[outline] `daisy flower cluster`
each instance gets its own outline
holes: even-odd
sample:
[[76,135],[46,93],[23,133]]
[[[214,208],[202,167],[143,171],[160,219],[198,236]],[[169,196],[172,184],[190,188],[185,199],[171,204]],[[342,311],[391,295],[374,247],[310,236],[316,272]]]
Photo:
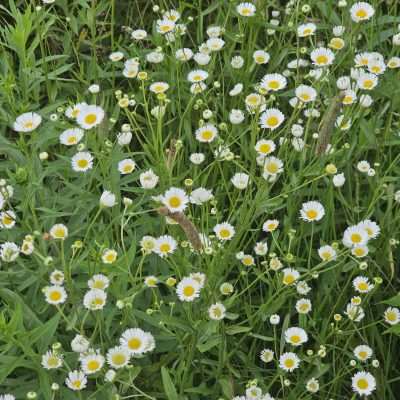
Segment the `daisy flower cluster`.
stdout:
[[396,352],[400,344],[399,246],[400,228],[399,129],[400,8],[396,1],[237,1],[147,2],[30,0],[0,7],[3,19],[0,106],[0,400],[41,399],[144,399],[224,400],[397,399],[400,364]]

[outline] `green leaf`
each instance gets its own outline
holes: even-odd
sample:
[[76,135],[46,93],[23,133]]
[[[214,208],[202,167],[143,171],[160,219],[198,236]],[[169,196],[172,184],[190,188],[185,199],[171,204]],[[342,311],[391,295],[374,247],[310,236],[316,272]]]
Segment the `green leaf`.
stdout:
[[167,396],[168,400],[179,400],[178,394],[172,381],[169,373],[167,368],[163,366],[161,369],[161,373],[163,385],[165,392]]

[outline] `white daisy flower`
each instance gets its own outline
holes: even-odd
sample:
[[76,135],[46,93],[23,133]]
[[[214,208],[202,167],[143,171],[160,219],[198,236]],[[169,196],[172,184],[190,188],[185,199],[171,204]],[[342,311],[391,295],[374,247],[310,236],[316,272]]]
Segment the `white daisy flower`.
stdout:
[[248,17],[254,16],[256,12],[256,8],[254,4],[248,2],[244,2],[237,5],[236,10],[241,16]]
[[207,124],[197,129],[195,132],[196,139],[200,142],[205,143],[209,143],[215,140],[218,135],[218,129],[213,125],[211,124]]
[[253,59],[256,64],[266,64],[268,63],[270,59],[270,54],[263,50],[256,50],[253,54]]
[[143,189],[152,189],[156,187],[158,183],[159,179],[159,177],[150,169],[140,174],[139,178],[141,185]]
[[286,330],[284,334],[286,342],[294,346],[299,346],[307,342],[308,340],[308,336],[305,330],[301,328],[295,327],[291,327]]
[[170,212],[183,212],[186,208],[188,204],[189,199],[184,190],[179,188],[172,187],[166,191],[162,197],[162,203],[167,207]]
[[54,286],[49,286],[44,288],[45,299],[47,303],[54,305],[62,304],[66,301],[67,297],[67,294],[65,290],[62,286],[56,285],[52,285]]
[[321,47],[312,51],[310,55],[313,64],[319,67],[323,67],[331,65],[333,62],[335,57],[333,52],[329,49],[322,47]]
[[287,79],[282,75],[277,73],[274,73],[270,74],[266,74],[262,79],[260,85],[260,87],[267,91],[278,91],[285,88],[287,84]]
[[175,22],[169,19],[164,18],[166,19],[161,19],[157,20],[156,25],[157,32],[163,35],[173,32],[175,28]]
[[272,232],[276,230],[279,225],[279,221],[275,219],[269,219],[265,221],[262,228],[264,232]]
[[135,161],[129,158],[127,159],[121,160],[118,164],[118,168],[119,172],[123,175],[132,173],[135,169],[136,168],[136,164]]
[[354,356],[359,360],[363,362],[367,361],[368,359],[372,357],[373,353],[372,349],[369,346],[365,345],[360,345],[356,347],[355,348],[353,351]]
[[298,26],[297,31],[297,35],[300,37],[307,37],[314,34],[316,30],[317,26],[313,23],[306,23]]
[[59,137],[60,143],[69,146],[75,145],[79,143],[83,137],[84,136],[84,132],[82,129],[78,128],[72,128],[70,129],[64,130],[60,135]]
[[291,285],[296,283],[300,276],[300,274],[296,269],[290,268],[286,268],[282,270],[283,274],[283,279],[282,281],[284,285]]
[[66,379],[65,383],[67,387],[74,391],[79,391],[87,387],[87,379],[85,374],[81,371],[79,371],[75,370],[68,373],[68,377]]
[[272,361],[274,357],[274,351],[270,349],[263,349],[260,354],[260,358],[264,363],[268,363]]
[[230,224],[226,222],[222,222],[224,223],[217,224],[213,229],[218,239],[222,241],[227,241],[232,239],[235,233],[235,231],[234,227]]
[[100,371],[103,366],[105,362],[105,358],[100,354],[96,352],[89,352],[88,354],[84,355],[82,355],[80,359],[82,371],[87,375],[94,374],[99,371]]
[[4,242],[4,243],[0,245],[0,256],[1,260],[8,263],[16,260],[19,254],[20,250],[20,248],[13,242]]
[[312,222],[321,220],[325,214],[325,210],[323,206],[320,202],[316,201],[308,201],[310,202],[303,203],[302,208],[300,211],[300,215],[302,219],[308,222]]
[[112,368],[116,369],[120,369],[128,365],[128,364],[130,360],[130,356],[131,354],[126,347],[120,346],[115,346],[117,347],[110,348],[108,351],[106,356],[107,362]]
[[226,314],[226,310],[225,306],[221,303],[215,303],[209,307],[208,312],[209,318],[213,320],[220,320],[224,319]]
[[189,48],[184,48],[176,50],[175,54],[175,58],[178,60],[183,62],[188,61],[193,57],[193,51]]
[[311,86],[303,85],[299,85],[295,90],[296,97],[303,103],[307,103],[315,101],[315,100],[317,96],[317,91],[313,88]]
[[365,229],[362,227],[355,225],[357,226],[351,226],[347,228],[344,232],[343,237],[343,244],[347,247],[351,247],[355,246],[364,245],[368,243],[369,237]]
[[154,342],[155,344],[154,338],[151,333],[143,331],[142,329],[136,328],[132,328],[134,329],[129,329],[123,332],[120,340],[121,346],[126,348],[131,354],[136,355],[140,355],[152,350],[154,347]]
[[168,235],[164,235],[158,238],[157,238],[155,243],[155,247],[153,251],[161,257],[165,257],[170,254],[171,254],[176,250],[177,244],[177,243],[174,238]]
[[109,286],[110,281],[109,280],[105,275],[101,274],[94,274],[88,282],[88,287],[91,289],[97,289],[104,290],[108,288]]
[[364,371],[360,371],[355,374],[352,378],[352,388],[354,392],[361,396],[367,396],[371,395],[374,390],[375,392],[376,386],[376,381],[372,374],[369,373]]
[[98,289],[90,289],[85,295],[83,299],[83,303],[84,307],[90,310],[94,311],[103,309],[106,303],[107,295],[105,291]]
[[365,90],[371,90],[375,88],[377,86],[378,82],[378,78],[375,74],[369,73],[361,73],[357,80],[357,84],[358,88]]
[[116,205],[116,195],[111,192],[107,190],[105,190],[101,195],[99,201],[101,207],[110,208]]
[[105,114],[104,110],[100,106],[92,105],[86,105],[82,107],[76,120],[78,124],[83,129],[88,130],[99,125],[103,121]]
[[368,247],[365,245],[356,245],[352,247],[351,252],[355,257],[360,258],[364,257],[368,255],[369,251]]
[[384,314],[384,318],[385,322],[391,325],[395,325],[399,323],[400,321],[400,311],[398,308],[394,307],[389,307],[385,310]]
[[200,205],[213,199],[214,197],[211,190],[208,190],[204,188],[200,187],[192,191],[190,195],[190,202],[193,204]]
[[63,363],[63,357],[53,351],[47,351],[42,357],[41,365],[46,369],[50,370],[51,369],[56,369],[61,367]]
[[185,277],[179,282],[177,286],[176,291],[178,298],[182,301],[191,302],[193,301],[200,296],[200,289],[201,289],[200,285],[198,281],[194,279],[189,277]]
[[274,130],[278,128],[283,122],[285,118],[284,114],[278,109],[274,108],[270,108],[265,111],[261,114],[259,122],[261,127],[265,129],[269,129]]
[[[108,248],[104,250],[101,257],[103,263],[106,264],[111,264],[115,262],[117,258],[118,254],[117,251]],[[101,289],[100,287],[99,289]]]
[[14,227],[16,223],[16,215],[13,211],[9,210],[7,210],[0,213],[0,228],[6,229],[10,229]]
[[241,190],[243,190],[248,186],[249,182],[249,175],[248,175],[244,173],[236,173],[231,179],[232,184],[238,189]]
[[318,253],[320,257],[323,261],[328,261],[335,260],[337,255],[336,251],[332,246],[326,245],[325,246],[321,246],[318,250]]
[[42,117],[38,114],[33,112],[30,112],[22,114],[21,115],[17,117],[13,125],[13,129],[18,132],[31,132],[37,128],[41,123],[42,121]]
[[117,62],[123,59],[124,55],[122,52],[118,51],[117,52],[113,52],[109,54],[109,57],[110,61],[115,62]]
[[375,11],[373,7],[368,3],[364,2],[355,2],[350,9],[350,14],[353,21],[358,23],[364,21],[368,20],[374,15]]
[[296,303],[296,307],[295,305],[296,311],[300,314],[308,314],[312,309],[312,304],[310,300],[305,298],[301,298],[303,299],[299,299]]
[[190,71],[188,75],[187,76],[187,80],[192,83],[197,83],[202,82],[208,78],[208,74],[206,71],[199,69],[197,70]]
[[72,167],[74,171],[79,172],[85,172],[92,168],[93,166],[93,159],[92,155],[88,152],[78,152],[72,157],[71,162]]
[[160,94],[164,93],[169,89],[169,85],[165,82],[155,82],[151,84],[149,88],[150,91],[156,94]]
[[72,119],[76,119],[79,115],[82,108],[88,105],[84,102],[81,103],[78,103],[74,105],[67,107],[65,114],[67,117],[68,118]]
[[300,359],[299,358],[296,354],[291,352],[287,352],[282,354],[279,359],[279,364],[280,368],[287,372],[292,372],[299,367],[300,363]]

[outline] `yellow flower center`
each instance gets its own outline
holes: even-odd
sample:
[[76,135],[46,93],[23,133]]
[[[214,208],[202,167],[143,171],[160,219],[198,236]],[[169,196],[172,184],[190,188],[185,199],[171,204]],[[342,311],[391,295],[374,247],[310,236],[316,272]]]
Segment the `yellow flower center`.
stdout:
[[81,159],[77,161],[77,164],[79,168],[83,169],[87,167],[89,163],[86,159]]
[[311,97],[310,95],[306,93],[302,93],[299,97],[300,97],[300,99],[304,101],[304,102],[309,101]]
[[71,382],[73,387],[78,389],[82,388],[81,387],[82,382],[80,380],[76,380],[76,381]]
[[265,61],[265,57],[260,55],[258,57],[257,55],[255,59],[257,63],[263,63]]
[[34,126],[32,121],[27,121],[29,122],[24,123],[24,127],[27,129],[32,129],[33,127]]
[[93,288],[100,289],[104,289],[105,285],[103,281],[98,280],[93,283]]
[[58,291],[52,291],[49,296],[49,298],[53,301],[58,301],[60,300],[62,296],[60,292]]
[[360,243],[362,241],[362,237],[361,235],[357,233],[353,233],[350,238],[353,243]]
[[69,136],[67,140],[67,143],[70,144],[74,144],[78,141],[77,140],[76,136]]
[[272,174],[276,174],[277,173],[279,169],[277,164],[273,162],[268,163],[265,167],[265,168],[268,172]]
[[132,172],[134,168],[133,169],[133,165],[129,164],[125,165],[123,168],[123,172],[128,173]]
[[195,290],[193,286],[185,286],[183,290],[183,294],[187,297],[191,297],[195,292]]
[[51,367],[57,367],[59,363],[59,361],[57,357],[53,356],[51,357],[47,360],[47,363],[50,368]]
[[136,350],[140,348],[142,343],[140,339],[138,338],[133,338],[128,341],[128,347],[132,350]]
[[361,19],[363,19],[367,17],[368,15],[366,10],[364,9],[360,9],[356,12],[356,16]]
[[171,250],[171,246],[167,243],[164,243],[160,245],[160,250],[162,253],[166,253],[170,251]]
[[295,343],[296,344],[300,342],[301,341],[301,337],[298,335],[292,335],[290,339],[292,343]]
[[306,210],[306,215],[310,220],[314,220],[317,216],[318,214],[316,210],[308,210],[307,212]]
[[79,109],[74,109],[71,114],[72,117],[75,118],[79,115]]
[[364,359],[368,358],[367,357],[367,352],[365,351],[360,351],[359,354],[359,358]]
[[356,248],[354,249],[354,253],[355,255],[360,257],[364,255],[365,254],[365,250],[361,247]]
[[366,89],[372,88],[372,87],[374,83],[372,80],[365,80],[363,83],[364,88],[368,88]]
[[270,81],[268,85],[270,87],[268,88],[274,89],[278,89],[279,87],[280,86],[278,81]]
[[4,215],[2,221],[4,225],[8,225],[13,224],[11,223],[15,220],[13,218],[8,215]]
[[391,321],[395,321],[396,319],[396,314],[393,312],[389,311],[386,315],[387,320]]
[[358,288],[360,291],[364,291],[368,290],[369,287],[367,283],[365,282],[361,282],[358,284]]
[[287,359],[284,361],[284,365],[288,368],[291,369],[289,368],[293,368],[294,364],[295,364],[293,359]]
[[112,360],[115,365],[121,365],[125,363],[126,359],[125,355],[121,353],[117,353],[112,356]]
[[101,298],[96,298],[95,300],[94,298],[93,304],[96,306],[102,306],[104,304],[104,300]]
[[95,371],[99,369],[100,365],[99,361],[95,360],[91,360],[87,363],[87,367],[89,371]]
[[275,116],[271,116],[267,118],[266,124],[271,127],[274,127],[278,125],[279,121],[278,117]]
[[362,390],[363,390],[367,389],[369,385],[368,386],[368,381],[366,379],[362,378],[357,381],[357,387]]
[[308,35],[312,34],[312,29],[310,28],[305,28],[303,32],[304,37],[305,36],[309,36]]
[[84,120],[86,124],[90,125],[95,123],[97,119],[97,118],[96,114],[91,113],[93,114],[89,114],[85,116]]
[[321,255],[323,260],[327,260],[331,259],[332,256],[330,252],[323,252]]
[[180,206],[182,202],[181,203],[181,199],[177,196],[172,196],[168,201],[169,205],[174,208],[176,208]]
[[219,233],[220,237],[225,238],[231,237],[230,236],[230,231],[227,229],[221,229]]
[[271,146],[269,144],[265,143],[260,145],[259,150],[260,152],[266,154],[270,152],[271,148]]
[[289,275],[284,276],[283,283],[287,285],[288,285],[292,284],[295,280],[294,276],[289,274]]
[[202,137],[204,140],[208,140],[212,139],[213,135],[213,132],[210,130],[204,130],[202,133]]
[[320,55],[316,57],[316,60],[315,60],[318,65],[325,65],[327,64],[329,60],[327,56],[325,55]]

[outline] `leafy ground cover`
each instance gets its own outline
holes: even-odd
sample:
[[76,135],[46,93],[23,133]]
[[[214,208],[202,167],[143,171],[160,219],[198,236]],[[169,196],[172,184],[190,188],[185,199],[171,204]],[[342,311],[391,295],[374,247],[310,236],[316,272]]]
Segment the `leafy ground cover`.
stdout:
[[3,0],[0,9],[0,400],[29,399],[117,399],[334,400],[363,398],[395,400],[399,398],[400,374],[399,364],[400,304],[398,268],[400,220],[400,110],[400,4],[396,1],[370,0],[366,2],[322,0],[256,1],[244,3],[237,1]]

